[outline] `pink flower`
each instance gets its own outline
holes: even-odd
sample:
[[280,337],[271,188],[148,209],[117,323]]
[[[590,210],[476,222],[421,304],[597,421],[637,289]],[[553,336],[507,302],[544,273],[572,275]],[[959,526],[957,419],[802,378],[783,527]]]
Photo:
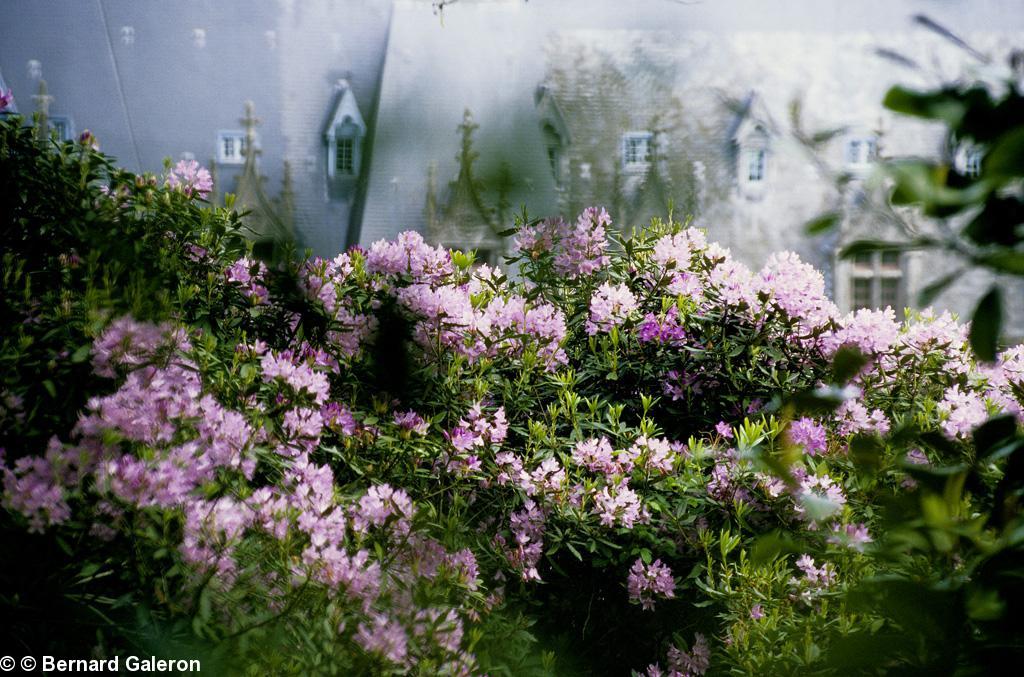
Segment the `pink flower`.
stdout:
[[613,285],[609,282],[605,282],[594,294],[591,300],[589,318],[586,324],[586,332],[591,335],[601,332],[609,332],[614,327],[621,325],[637,307],[637,300],[625,284]]
[[792,422],[788,429],[788,435],[791,442],[804,447],[806,453],[811,456],[823,453],[827,450],[826,428],[807,416]]
[[202,167],[194,160],[181,160],[169,171],[166,182],[169,187],[180,191],[189,197],[197,195],[201,198],[206,198],[213,187],[212,177],[208,170]]
[[627,586],[631,602],[640,603],[644,610],[653,610],[655,597],[674,598],[675,582],[670,568],[658,559],[649,565],[645,565],[642,559],[638,558],[631,567],[627,580]]
[[560,251],[555,256],[554,265],[556,272],[572,278],[591,274],[608,264],[609,258],[605,254],[608,244],[606,238],[606,228],[611,225],[611,218],[604,208],[591,207],[586,209],[580,214],[574,227],[570,230],[563,222],[559,222],[561,240],[559,244]]
[[684,652],[673,646],[668,650],[668,661],[670,669],[683,676],[690,677],[704,675],[710,667],[710,651],[705,635],[695,632],[694,639],[690,652]]
[[627,529],[632,529],[635,523],[648,521],[649,515],[644,507],[638,494],[628,487],[625,478],[619,484],[611,488],[606,486],[595,495],[595,512],[600,516],[600,520],[603,525],[611,527],[617,523]]
[[947,390],[937,408],[942,419],[941,428],[947,437],[965,439],[969,437],[974,428],[980,425],[987,419],[988,415],[984,400],[981,396],[973,392],[962,390],[956,385]]
[[353,639],[358,644],[367,652],[378,655],[395,664],[402,665],[406,663],[408,655],[408,635],[403,627],[382,613],[375,613],[370,624],[360,623]]
[[404,412],[395,412],[394,417],[394,421],[396,425],[405,430],[416,433],[420,435],[425,435],[429,430],[429,423],[413,410],[409,410]]
[[858,524],[848,524],[844,526],[836,523],[832,525],[832,533],[827,539],[829,543],[840,545],[844,545],[859,552],[863,552],[865,545],[873,541],[866,526],[862,523]]

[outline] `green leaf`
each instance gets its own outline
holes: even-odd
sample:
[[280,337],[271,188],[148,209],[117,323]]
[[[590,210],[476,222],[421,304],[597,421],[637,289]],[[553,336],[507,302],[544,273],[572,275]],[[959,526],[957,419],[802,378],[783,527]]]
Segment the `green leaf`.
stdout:
[[844,383],[857,374],[866,365],[868,360],[856,347],[845,345],[838,349],[833,360],[832,368],[833,376],[833,382],[839,384]]
[[807,235],[820,235],[834,229],[841,219],[841,214],[836,211],[831,211],[818,216],[805,224],[804,229]]
[[990,362],[995,360],[1001,327],[1003,310],[1002,296],[999,288],[994,286],[979,302],[972,319],[969,337],[971,346],[977,357],[983,361]]
[[1004,272],[1016,275],[1024,275],[1024,252],[1008,251],[998,251],[991,253],[975,257],[974,261],[979,265],[991,268],[1001,272]]
[[1024,176],[1024,126],[1020,126],[1003,135],[991,147],[984,160],[983,169],[985,177],[1006,179]]
[[840,250],[840,258],[848,259],[858,254],[882,251],[906,251],[933,248],[942,243],[930,237],[918,237],[905,242],[889,242],[878,240],[858,240],[847,245]]
[[47,379],[42,382],[43,386],[53,399],[57,397],[57,391],[56,386],[52,380]]
[[71,356],[71,361],[74,363],[80,363],[85,361],[88,357],[92,348],[91,344],[85,344],[76,349],[75,351]]
[[920,293],[918,298],[918,302],[921,307],[926,307],[932,304],[937,297],[951,284],[961,277],[965,269],[961,267],[949,274],[942,277],[926,286]]
[[885,107],[896,112],[912,116],[942,121],[951,127],[956,127],[964,117],[967,107],[960,94],[954,90],[944,90],[936,92],[918,92],[899,86],[895,86],[887,92],[883,101]]

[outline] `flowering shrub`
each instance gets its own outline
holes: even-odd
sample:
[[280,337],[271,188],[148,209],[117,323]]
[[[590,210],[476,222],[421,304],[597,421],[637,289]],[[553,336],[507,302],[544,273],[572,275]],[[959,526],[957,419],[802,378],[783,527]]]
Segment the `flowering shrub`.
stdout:
[[[827,671],[830,645],[905,627],[906,619],[877,606],[858,609],[845,596],[884,567],[891,574],[957,564],[919,556],[876,559],[887,504],[909,496],[931,506],[930,538],[986,505],[1005,460],[996,458],[975,491],[935,499],[933,470],[973,460],[979,449],[971,429],[995,415],[1020,417],[1024,352],[1013,347],[991,364],[974,363],[963,328],[947,314],[911,313],[900,323],[891,309],[842,315],[826,297],[822,275],[791,253],[774,255],[760,271],[751,271],[696,229],[662,222],[620,238],[603,209],[587,209],[572,227],[557,219],[522,224],[512,273],[473,264],[472,256],[431,246],[412,232],[328,259],[258,261],[233,238],[234,217],[190,202],[204,194],[202,171],[179,166],[165,188],[99,172],[86,181],[105,220],[138,219],[151,249],[177,252],[159,265],[174,272],[176,294],[138,316],[130,275],[110,300],[95,299],[77,282],[23,302],[9,285],[3,294],[33,336],[32,308],[53,314],[66,297],[93,314],[77,331],[93,338],[70,355],[55,351],[51,359],[91,369],[73,420],[38,421],[28,436],[17,413],[41,406],[23,371],[6,383],[3,440],[16,439],[2,473],[9,531],[57,539],[89,563],[87,583],[132,561],[118,576],[138,604],[168,620],[187,619],[192,634],[227,651],[233,665],[271,672],[442,673],[569,671],[696,675],[712,672]],[[30,261],[27,275],[54,265],[47,255]],[[168,233],[168,220],[181,216],[192,226]],[[892,665],[931,659],[891,653]]]

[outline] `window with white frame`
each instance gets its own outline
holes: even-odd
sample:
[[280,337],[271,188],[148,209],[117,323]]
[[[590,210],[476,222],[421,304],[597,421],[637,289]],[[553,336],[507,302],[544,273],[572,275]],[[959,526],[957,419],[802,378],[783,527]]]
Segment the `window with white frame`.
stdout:
[[622,140],[622,159],[623,167],[627,170],[641,170],[648,167],[651,159],[652,132],[630,132],[623,135]]
[[335,168],[338,175],[351,175],[355,173],[355,141],[353,137],[349,136],[342,136],[337,138],[336,142],[337,146],[336,149]]
[[894,250],[858,254],[852,259],[850,289],[850,310],[869,309],[883,309],[887,307],[898,309],[903,305],[903,288],[904,278],[901,252]]
[[744,166],[745,170],[744,174],[745,180],[749,183],[759,183],[765,180],[767,165],[767,151],[763,148],[751,148],[744,151]]
[[978,149],[975,148],[970,150],[966,153],[964,173],[968,176],[976,179],[981,173],[982,152]]
[[55,132],[59,141],[71,141],[74,134],[73,124],[69,117],[61,116],[50,116],[47,121],[48,126],[51,132]]
[[983,154],[982,149],[976,146],[970,146],[965,148],[962,147],[956,154],[954,163],[958,171],[962,174],[971,178],[975,178],[979,177],[981,173]]
[[769,136],[763,125],[754,123],[753,127],[739,134],[737,140],[738,150],[736,170],[737,178],[741,191],[748,199],[755,200],[761,199],[764,195],[764,184],[767,179],[768,169],[768,152],[770,140]]
[[328,175],[330,179],[347,179],[359,174],[361,159],[361,129],[347,119],[342,123],[336,125],[328,139],[328,157],[330,161]]
[[846,141],[845,152],[845,162],[847,166],[856,169],[861,169],[867,167],[874,162],[877,156],[877,139],[873,136],[860,136],[850,138]]
[[246,144],[246,137],[245,132],[238,130],[222,131],[218,133],[218,142],[217,159],[220,164],[243,164],[245,160]]

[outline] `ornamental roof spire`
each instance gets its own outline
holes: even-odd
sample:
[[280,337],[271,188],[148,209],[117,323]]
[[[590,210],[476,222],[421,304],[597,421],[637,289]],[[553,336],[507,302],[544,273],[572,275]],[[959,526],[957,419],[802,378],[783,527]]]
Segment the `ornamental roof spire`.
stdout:
[[44,140],[48,138],[49,130],[48,122],[49,108],[54,100],[53,96],[48,94],[46,81],[40,78],[39,83],[38,93],[32,97],[37,107],[37,113],[36,130],[37,138]]

